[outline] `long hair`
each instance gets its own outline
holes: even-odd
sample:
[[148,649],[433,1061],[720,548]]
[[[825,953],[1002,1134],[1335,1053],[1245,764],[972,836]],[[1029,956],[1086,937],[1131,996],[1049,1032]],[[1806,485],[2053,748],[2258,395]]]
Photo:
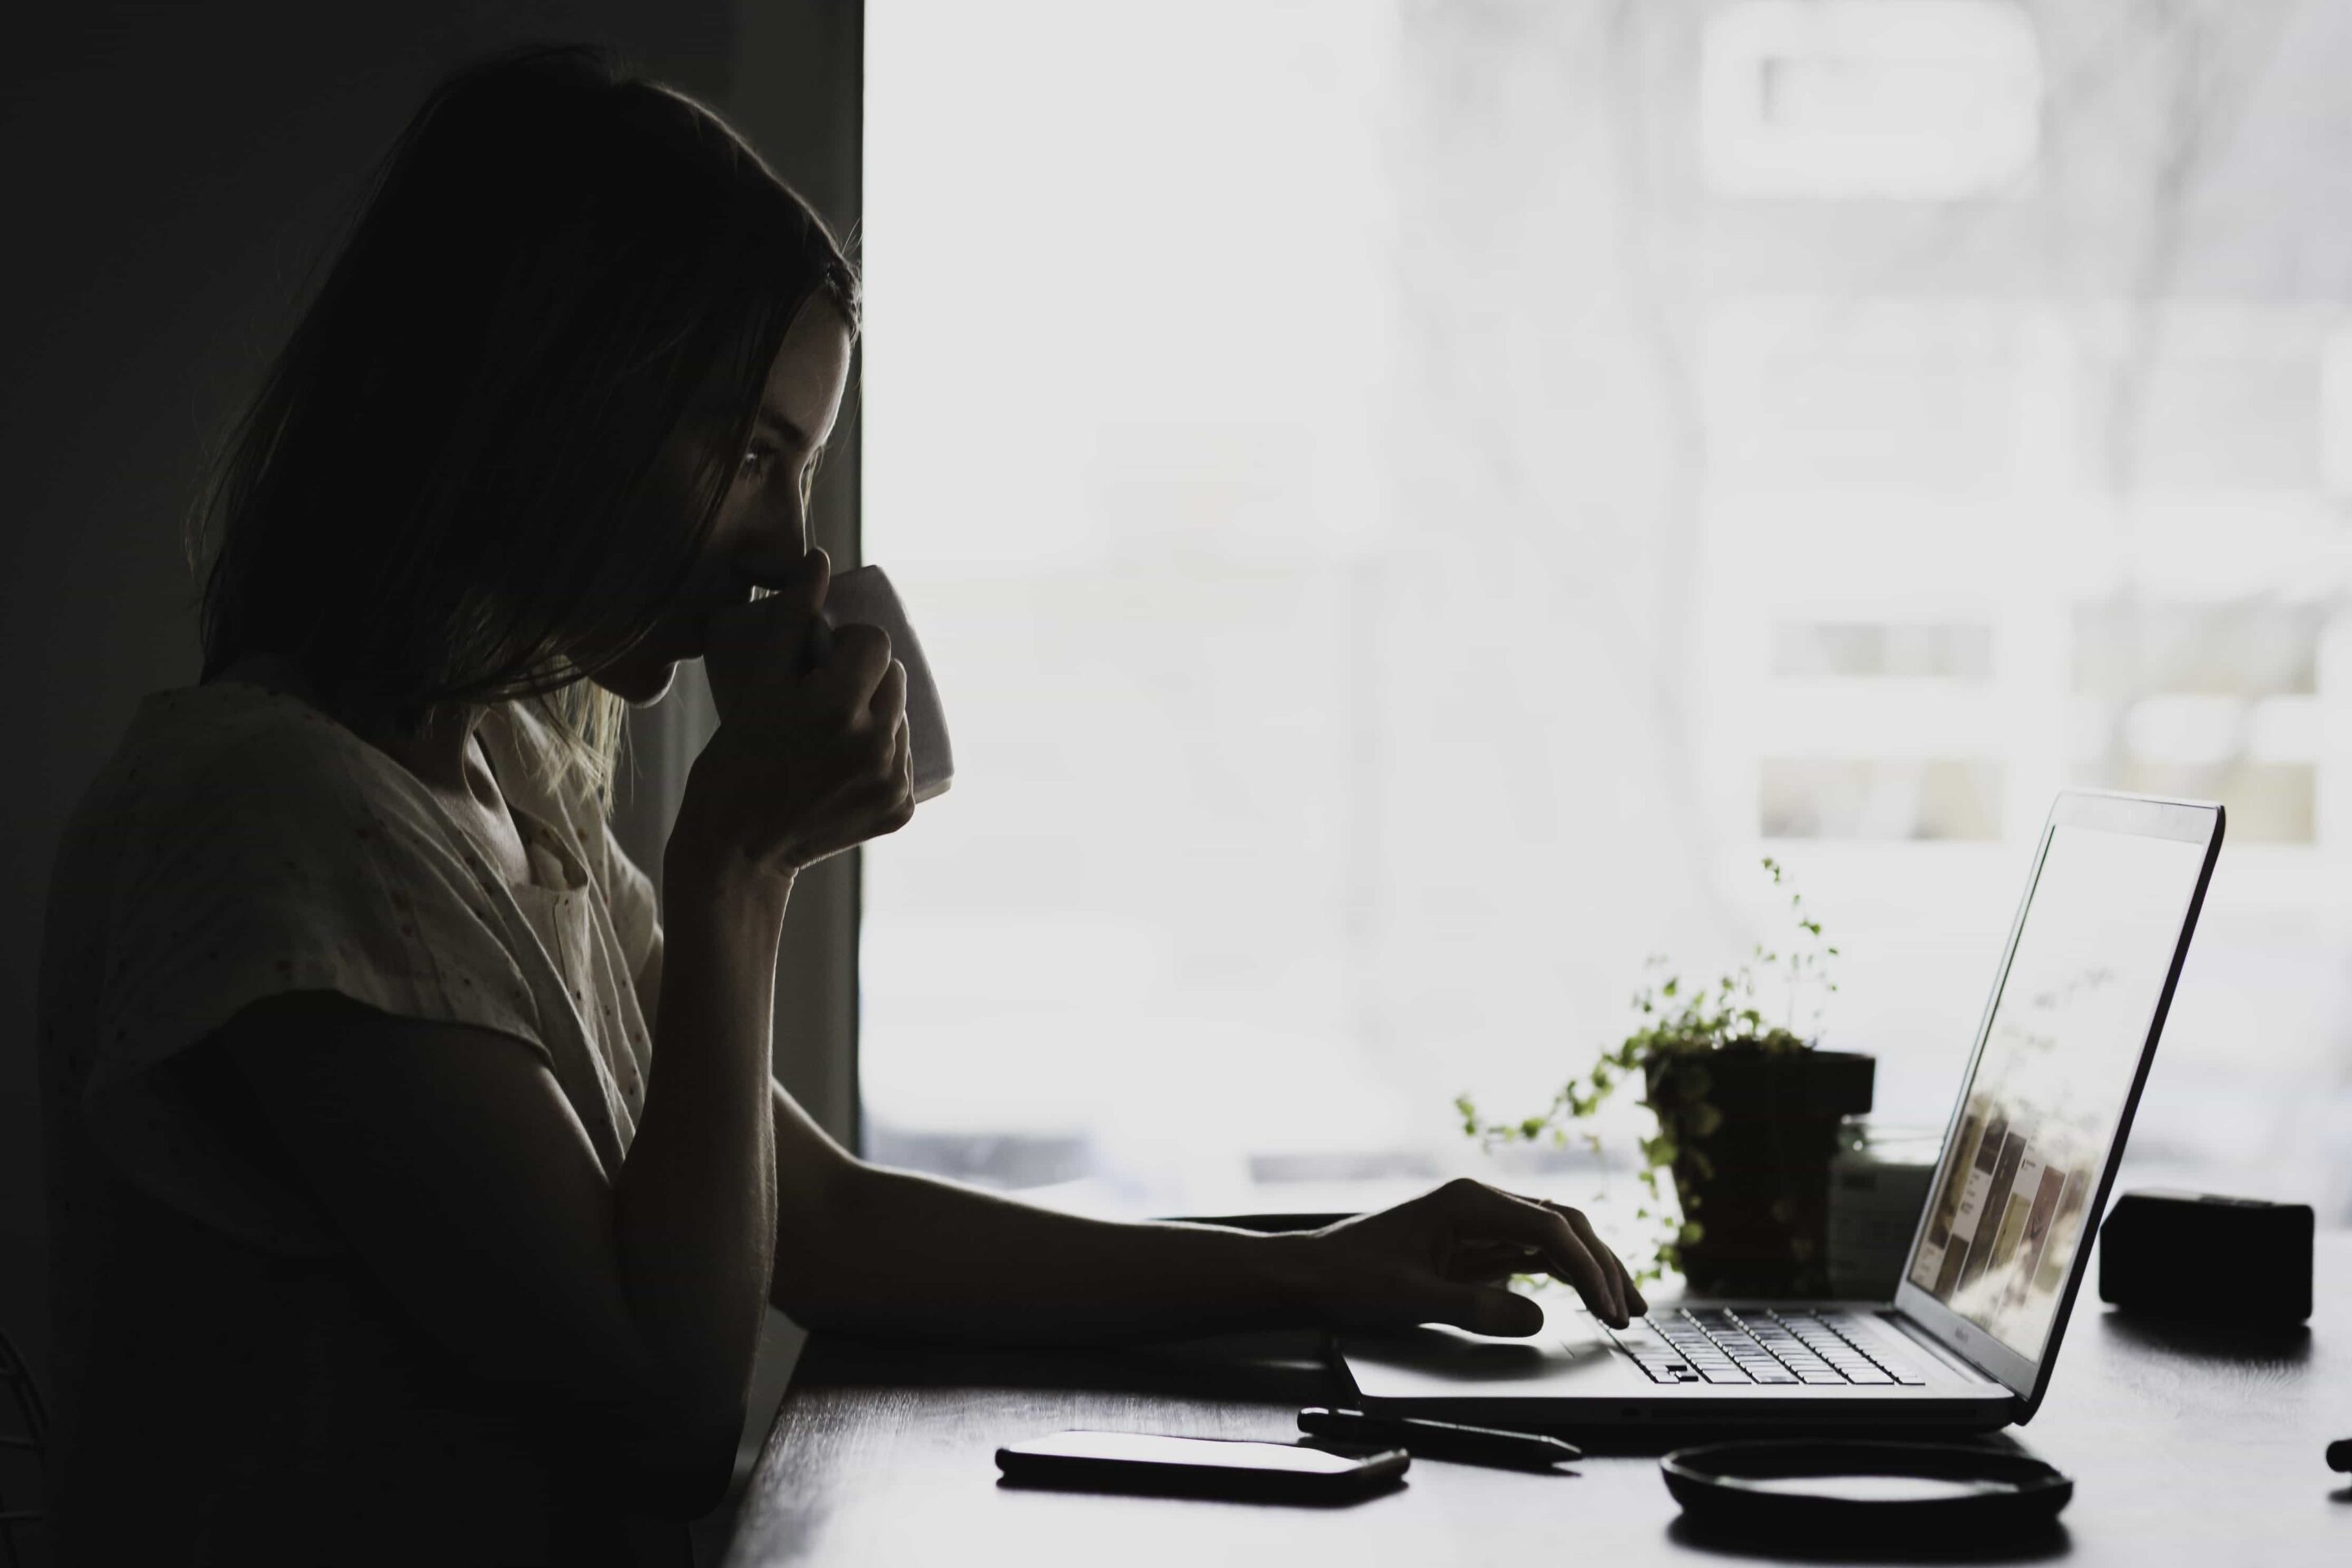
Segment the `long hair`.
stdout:
[[771,364],[796,313],[821,293],[856,328],[857,279],[823,222],[711,111],[668,88],[626,76],[597,51],[562,47],[509,55],[463,69],[435,89],[388,153],[362,214],[226,444],[193,520],[193,549],[213,551],[200,612],[205,679],[254,651],[290,660],[337,712],[367,712],[410,731],[443,705],[529,700],[607,803],[625,704],[584,679],[636,645],[686,583],[746,445]]

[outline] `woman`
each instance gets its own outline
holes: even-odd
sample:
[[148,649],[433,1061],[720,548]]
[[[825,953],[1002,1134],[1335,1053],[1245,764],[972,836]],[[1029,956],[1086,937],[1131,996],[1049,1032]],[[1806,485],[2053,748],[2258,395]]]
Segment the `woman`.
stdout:
[[[799,869],[911,817],[903,670],[873,627],[844,626],[820,668],[800,658],[828,575],[805,531],[810,480],[840,407],[858,316],[856,281],[821,223],[707,110],[577,51],[541,51],[464,71],[433,94],[392,153],[369,206],[244,420],[210,499],[202,683],[149,699],[69,828],[54,879],[41,998],[63,1332],[58,1511],[82,1560],[662,1561],[726,1482],[761,1316],[772,1304],[809,1327],[1030,1342],[1111,1342],[1266,1324],[1450,1322],[1496,1333],[1532,1333],[1541,1314],[1500,1284],[1521,1268],[1553,1272],[1612,1323],[1644,1310],[1623,1268],[1576,1212],[1460,1182],[1389,1212],[1292,1236],[1078,1219],[860,1162],[833,1143],[771,1079],[770,1005],[779,929]],[[693,657],[708,658],[723,721],[694,766],[665,857],[666,919],[605,827],[604,808],[623,704],[652,701]]]

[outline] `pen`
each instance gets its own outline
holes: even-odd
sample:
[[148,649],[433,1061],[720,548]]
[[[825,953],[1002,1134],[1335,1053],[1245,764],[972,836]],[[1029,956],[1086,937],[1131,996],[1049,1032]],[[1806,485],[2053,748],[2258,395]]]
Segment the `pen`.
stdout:
[[1358,1411],[1309,1407],[1299,1411],[1298,1428],[1307,1434],[1356,1443],[1402,1446],[1413,1456],[1531,1468],[1582,1458],[1582,1449],[1561,1439],[1534,1434],[1479,1427],[1412,1417],[1370,1415]]

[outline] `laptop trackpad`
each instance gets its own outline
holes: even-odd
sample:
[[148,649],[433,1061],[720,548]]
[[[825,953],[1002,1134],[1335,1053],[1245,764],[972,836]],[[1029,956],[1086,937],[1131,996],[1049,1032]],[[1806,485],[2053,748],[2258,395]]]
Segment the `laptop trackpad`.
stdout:
[[1528,1339],[1491,1338],[1434,1324],[1403,1331],[1342,1335],[1340,1344],[1359,1392],[1368,1398],[1428,1398],[1532,1395],[1558,1397],[1649,1390],[1653,1385],[1620,1353],[1588,1313],[1553,1310],[1542,1332]]

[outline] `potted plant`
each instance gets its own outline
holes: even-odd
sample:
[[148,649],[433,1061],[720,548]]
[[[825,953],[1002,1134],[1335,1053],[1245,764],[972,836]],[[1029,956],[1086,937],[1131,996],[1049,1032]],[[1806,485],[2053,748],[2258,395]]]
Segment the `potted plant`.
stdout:
[[[1573,1124],[1589,1119],[1628,1079],[1640,1079],[1657,1131],[1641,1142],[1640,1178],[1647,1196],[1635,1216],[1660,1226],[1653,1255],[1636,1272],[1642,1283],[1677,1270],[1698,1293],[1780,1296],[1825,1294],[1828,1176],[1844,1118],[1867,1112],[1873,1101],[1874,1062],[1868,1055],[1817,1049],[1821,1018],[1834,986],[1825,963],[1838,954],[1793,889],[1789,905],[1799,933],[1785,953],[1756,946],[1751,959],[1713,984],[1690,985],[1651,959],[1652,977],[1633,997],[1639,1025],[1579,1078],[1570,1078],[1542,1113],[1513,1121],[1486,1121],[1467,1094],[1456,1100],[1465,1131],[1491,1149],[1513,1142],[1568,1142]],[[1785,1022],[1768,1025],[1758,998],[1758,968],[1779,969],[1789,994]],[[1668,1212],[1658,1180],[1661,1169],[1671,1173],[1680,1215]],[[1783,868],[1769,857],[1760,862],[1776,888],[1785,888]],[[1811,998],[1807,1034],[1798,1033],[1799,1009]],[[1581,1138],[1600,1155],[1601,1138],[1587,1129]]]

